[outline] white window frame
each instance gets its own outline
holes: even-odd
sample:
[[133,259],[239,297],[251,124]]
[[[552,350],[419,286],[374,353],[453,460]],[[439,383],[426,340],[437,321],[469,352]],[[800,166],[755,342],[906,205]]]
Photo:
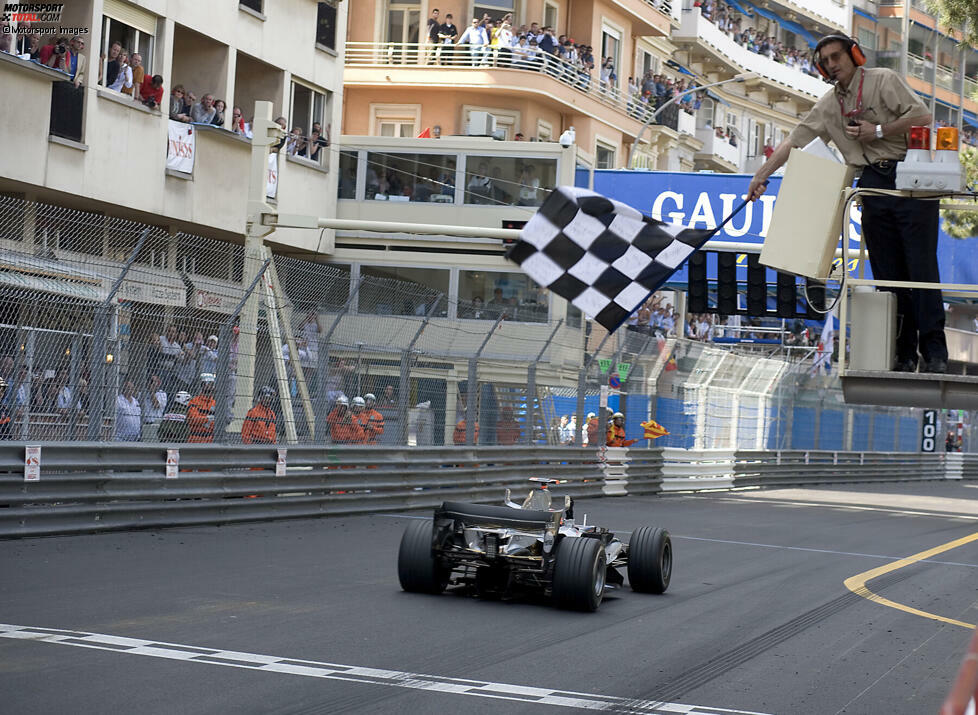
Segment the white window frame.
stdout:
[[[330,114],[331,92],[300,79],[293,75],[290,96],[288,132],[295,126],[295,91],[297,86],[312,92],[313,96],[310,105],[308,119],[304,124],[305,138],[308,139],[311,134],[313,122],[318,121],[325,128],[329,123],[325,120]],[[322,99],[322,116],[317,120],[315,116],[315,95],[320,95]],[[324,147],[320,149],[318,163],[327,164],[328,149]]]
[[[594,162],[595,169],[612,169],[616,168],[619,150],[617,144],[608,138],[597,135],[595,139]],[[606,151],[611,153],[611,166],[603,167],[599,166],[599,149]]]
[[[109,39],[111,23],[115,22],[131,29],[134,33],[134,42],[135,48],[127,48],[131,57],[134,52],[141,55],[143,60],[143,67],[146,75],[151,76],[155,73],[152,70],[155,51],[155,35],[150,35],[107,15],[103,15],[102,49],[100,54],[104,56],[102,60],[101,76],[104,80],[107,75],[108,53],[111,43]],[[149,50],[145,53],[139,51],[140,40],[144,34],[150,38]],[[97,85],[104,89],[108,89],[108,85],[104,84]]]
[[547,120],[539,119],[537,121],[537,130],[536,134],[537,140],[542,142],[544,141],[549,142],[553,141],[553,124]]
[[595,61],[595,68],[597,73],[600,69],[600,64],[604,56],[603,35],[606,34],[615,39],[617,43],[618,56],[614,58],[614,66],[620,82],[621,78],[622,60],[622,56],[624,52],[624,29],[602,16],[601,21],[601,44],[600,48],[601,60]]
[[397,104],[371,103],[369,107],[370,117],[370,128],[372,136],[382,136],[380,132],[380,124],[386,122],[398,122],[402,123],[413,122],[416,130],[421,124],[421,104]]
[[[550,0],[545,0],[544,4],[543,21],[543,26],[552,26],[556,29],[558,27],[559,19],[559,6],[557,3]],[[548,23],[547,19],[548,10],[553,12],[553,21]]]

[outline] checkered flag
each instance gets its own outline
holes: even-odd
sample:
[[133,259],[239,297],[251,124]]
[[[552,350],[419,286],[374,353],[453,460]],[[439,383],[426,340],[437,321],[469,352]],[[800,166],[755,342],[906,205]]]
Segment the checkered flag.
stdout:
[[521,267],[535,282],[565,298],[608,330],[614,331],[698,249],[718,230],[689,229],[677,224],[664,223],[644,216],[635,209],[591,191],[574,187],[560,187],[553,191],[537,212],[522,229],[520,239],[507,253],[507,257]]

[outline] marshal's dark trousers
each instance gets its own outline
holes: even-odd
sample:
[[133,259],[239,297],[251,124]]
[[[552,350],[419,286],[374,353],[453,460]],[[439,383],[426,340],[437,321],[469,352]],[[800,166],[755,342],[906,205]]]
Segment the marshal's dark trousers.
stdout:
[[[877,279],[936,283],[940,281],[937,254],[939,219],[939,201],[897,197],[876,197],[862,196],[862,235],[868,250],[873,274]],[[944,332],[945,316],[941,290],[894,288],[885,288],[897,294],[897,362],[917,362],[918,350],[924,361],[947,360],[948,354]],[[864,168],[858,186],[864,188],[895,189],[895,169],[885,173],[871,166]]]

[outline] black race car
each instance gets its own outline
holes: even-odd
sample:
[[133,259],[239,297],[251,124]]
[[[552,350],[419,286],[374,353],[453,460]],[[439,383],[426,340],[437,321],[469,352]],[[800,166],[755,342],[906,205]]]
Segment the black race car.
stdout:
[[482,594],[507,594],[521,589],[540,591],[560,607],[593,612],[601,604],[606,588],[625,584],[619,568],[627,568],[628,581],[634,591],[661,594],[670,586],[673,556],[670,536],[665,529],[649,526],[639,527],[626,544],[605,528],[574,522],[573,500],[565,496],[561,508],[552,508],[549,486],[558,480],[533,478],[537,485],[520,505],[512,502],[507,488],[504,507],[447,501],[434,510],[433,520],[414,521],[406,530],[401,541],[398,559],[398,576],[404,591],[439,594],[450,585],[467,585]]

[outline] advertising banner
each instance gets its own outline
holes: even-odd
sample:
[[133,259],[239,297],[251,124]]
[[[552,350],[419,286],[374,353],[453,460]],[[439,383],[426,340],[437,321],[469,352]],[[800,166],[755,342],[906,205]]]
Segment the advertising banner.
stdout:
[[195,134],[193,126],[189,124],[168,119],[168,139],[166,168],[172,170],[190,174],[193,173],[195,153]]

